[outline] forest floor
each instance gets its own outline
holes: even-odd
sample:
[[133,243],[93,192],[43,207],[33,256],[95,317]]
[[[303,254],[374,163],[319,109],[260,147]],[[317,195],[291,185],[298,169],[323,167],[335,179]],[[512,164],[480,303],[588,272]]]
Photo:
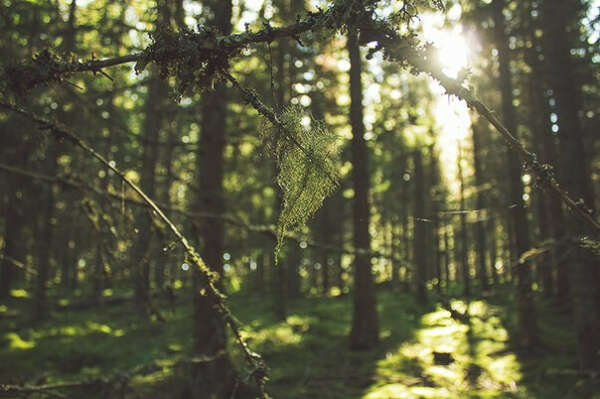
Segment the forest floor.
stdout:
[[[406,292],[381,287],[378,294],[381,342],[377,350],[353,352],[347,350],[352,301],[349,295],[333,298],[306,298],[291,302],[287,322],[276,322],[268,296],[236,294],[229,299],[233,312],[244,325],[243,333],[253,349],[262,354],[269,367],[268,392],[275,398],[345,398],[383,399],[390,398],[600,398],[600,379],[577,376],[570,314],[557,312],[550,304],[538,303],[540,326],[544,348],[532,355],[522,355],[513,350],[515,320],[512,292],[502,289],[494,295],[467,303],[458,299],[449,300],[455,317],[438,300],[421,306]],[[116,375],[144,364],[158,364],[158,369],[148,375],[134,377],[130,382],[128,397],[174,398],[173,365],[178,359],[187,358],[190,345],[192,309],[188,298],[180,298],[175,306],[159,303],[167,322],[145,321],[134,316],[130,303],[86,310],[54,311],[50,320],[33,325],[25,318],[26,292],[16,289],[14,298],[0,305],[0,384],[40,384]],[[80,397],[75,388],[60,391],[68,397]],[[94,397],[89,386],[84,396]],[[236,359],[240,356],[234,348],[231,355]]]

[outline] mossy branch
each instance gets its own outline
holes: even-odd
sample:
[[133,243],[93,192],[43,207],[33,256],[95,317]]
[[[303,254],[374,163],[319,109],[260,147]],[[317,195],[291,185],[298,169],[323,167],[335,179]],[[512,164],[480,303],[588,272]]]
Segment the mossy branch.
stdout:
[[0,102],[0,107],[19,114],[36,123],[40,131],[48,132],[56,139],[60,141],[65,140],[82,149],[109,169],[134,191],[152,211],[152,215],[162,221],[176,238],[185,251],[189,261],[196,266],[205,280],[207,294],[215,301],[216,308],[225,322],[230,328],[248,363],[254,371],[252,375],[259,389],[260,397],[264,399],[268,397],[264,390],[264,385],[266,381],[266,367],[260,356],[251,350],[241,335],[239,326],[225,302],[225,295],[220,292],[216,285],[218,277],[206,264],[184,236],[174,224],[148,195],[111,162],[107,161],[104,157],[77,135],[66,127],[43,118],[13,104]]
[[444,74],[441,69],[435,63],[431,62],[431,56],[417,50],[408,51],[407,60],[419,70],[427,73],[440,83],[446,90],[448,94],[452,94],[466,102],[468,106],[476,111],[490,123],[502,137],[507,145],[520,156],[524,163],[524,169],[533,173],[541,184],[549,189],[570,209],[577,215],[597,233],[600,233],[600,223],[592,216],[592,212],[585,204],[583,199],[575,200],[563,189],[556,178],[550,165],[541,163],[537,155],[529,150],[512,134],[495,114],[467,88],[459,80],[453,79]]
[[576,201],[562,188],[554,175],[552,167],[546,164],[542,164],[535,153],[528,150],[508,129],[496,115],[464,85],[464,81],[449,77],[443,72],[435,57],[435,48],[432,44],[421,45],[414,36],[403,37],[398,34],[395,29],[384,21],[374,19],[363,24],[362,29],[369,29],[371,40],[377,41],[378,45],[373,51],[383,51],[384,58],[390,61],[398,62],[405,66],[412,67],[415,73],[424,72],[437,81],[446,91],[448,95],[453,95],[466,102],[469,107],[473,109],[491,124],[501,136],[510,149],[516,152],[524,162],[525,169],[531,171],[542,185],[548,188],[570,209],[597,233],[600,233],[600,223],[594,219],[591,212],[582,199]]
[[285,37],[295,37],[312,30],[321,30],[325,28],[338,29],[343,25],[345,15],[351,1],[336,1],[328,9],[308,13],[294,24],[277,28],[266,23],[265,28],[257,31],[248,30],[244,32],[224,36],[208,27],[200,27],[197,32],[186,29],[179,32],[160,26],[151,34],[152,44],[142,51],[124,56],[99,60],[95,59],[80,61],[61,56],[50,49],[43,50],[30,59],[8,65],[1,71],[8,91],[21,97],[34,88],[64,81],[68,77],[76,73],[89,72],[104,74],[103,68],[135,62],[138,73],[144,70],[149,63],[156,63],[164,76],[174,76],[177,81],[177,90],[180,95],[189,89],[205,88],[210,86],[217,70],[227,65],[230,59],[240,54],[241,50],[253,44],[266,43]]

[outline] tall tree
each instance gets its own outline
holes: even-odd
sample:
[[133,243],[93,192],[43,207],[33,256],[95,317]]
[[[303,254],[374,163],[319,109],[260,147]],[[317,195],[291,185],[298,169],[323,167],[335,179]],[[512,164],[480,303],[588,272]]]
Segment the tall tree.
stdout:
[[[43,203],[41,215],[41,222],[39,226],[38,247],[38,270],[36,282],[34,306],[34,319],[44,319],[47,315],[49,305],[47,302],[47,295],[48,281],[51,276],[51,258],[54,252],[53,245],[55,233],[54,226],[56,198],[54,185],[49,185],[43,188]],[[63,36],[64,50],[69,53],[75,50],[76,21],[76,1],[72,0],[69,7],[69,11],[65,29]],[[48,150],[45,155],[44,160],[44,170],[52,176],[57,173],[59,151],[56,143],[50,143]]]
[[[152,70],[144,107],[144,122],[142,126],[142,163],[140,173],[140,186],[152,199],[156,193],[156,172],[159,155],[159,139],[164,117],[164,103],[168,96],[168,85],[159,77],[158,68]],[[139,314],[147,314],[150,309],[150,279],[152,259],[151,253],[152,247],[151,242],[153,235],[152,215],[148,211],[139,220],[136,239],[133,249],[133,271],[132,275],[136,308]],[[157,3],[157,24],[160,30],[169,25],[169,6],[167,0],[162,0]]]
[[[275,256],[271,256],[271,267],[274,272],[272,274],[273,278],[274,308],[275,316],[281,321],[285,321],[287,316],[288,278],[288,263],[291,259],[293,263],[298,257],[298,247],[297,243],[291,243],[287,248],[286,252],[288,256],[276,265]],[[291,85],[292,77],[290,73],[291,66],[287,68],[288,74],[286,74],[286,55],[288,52],[288,44],[285,38],[279,41],[276,54],[276,71],[277,85],[275,89],[275,102],[274,107],[279,114],[284,108],[286,101],[291,95]],[[275,182],[274,186],[276,194],[274,203],[275,215],[279,218],[279,212],[283,201],[282,192],[279,186]],[[280,10],[287,14],[289,4],[281,4]],[[275,164],[273,168],[275,177],[279,172],[279,166]],[[289,86],[285,84],[289,81]],[[285,93],[289,87],[289,92]]]
[[438,154],[434,146],[429,146],[429,153],[429,173],[431,184],[431,188],[430,192],[431,198],[431,213],[432,253],[433,251],[432,259],[436,282],[435,286],[437,293],[441,292],[442,270],[442,259],[440,233],[440,220],[439,213],[443,198],[441,183],[441,178],[438,166]]
[[[574,35],[573,26],[578,26],[577,13],[580,2],[568,3],[558,0],[546,0],[542,4],[544,47],[549,75],[548,79],[553,91],[558,116],[559,136],[562,159],[560,175],[565,188],[574,198],[583,199],[588,207],[593,208],[594,200],[585,145],[584,133],[579,116],[581,108],[581,92],[570,51],[574,46]],[[597,338],[597,332],[600,327],[600,301],[599,286],[600,275],[597,259],[580,245],[576,245],[570,267],[572,271],[570,276],[573,299],[577,345],[577,352],[580,368],[591,369],[600,367],[600,342]],[[567,225],[569,237],[582,237],[590,233],[585,224],[571,218]]]
[[[482,212],[487,208],[487,202],[485,197],[484,186],[483,166],[482,164],[481,132],[477,123],[472,123],[472,130],[473,152],[473,160],[475,183],[477,195],[476,198],[476,209]],[[477,274],[479,278],[481,289],[484,290],[488,288],[487,245],[486,228],[485,224],[487,220],[478,213],[478,217],[475,226],[475,238],[477,266]]]
[[[49,308],[47,295],[48,283],[50,276],[53,236],[54,238],[54,225],[53,221],[54,217],[56,200],[54,190],[54,185],[48,185],[43,188],[42,204],[43,202],[37,239],[38,245],[37,261],[38,265],[35,292],[34,290],[33,314],[36,320],[46,319]],[[51,175],[56,175],[58,151],[56,143],[51,143],[45,155],[44,162],[45,170]]]
[[[2,211],[4,222],[4,233],[3,237],[4,245],[0,262],[0,300],[8,297],[15,281],[19,275],[19,271],[14,263],[15,260],[20,262],[24,261],[25,251],[24,238],[25,212],[26,212],[23,199],[24,191],[27,187],[27,183],[18,175],[6,176],[2,184],[15,189],[8,190],[3,196]],[[21,166],[26,164],[33,146],[22,136],[18,141],[8,135],[4,135],[0,140],[2,148],[2,158],[13,165]],[[17,129],[16,123],[12,128]]]
[[423,162],[421,150],[417,149],[414,153],[414,221],[414,255],[415,259],[414,272],[414,285],[417,297],[419,301],[423,302],[427,301],[426,283],[429,267],[428,267],[427,244],[427,237],[425,217],[425,203],[426,199],[425,180]]
[[[511,78],[509,50],[505,24],[504,10],[505,0],[493,0],[493,12],[495,44],[498,50],[499,82],[501,93],[501,108],[506,126],[512,132],[516,132],[517,124],[513,102],[513,88]],[[531,261],[519,261],[516,265],[517,291],[517,314],[519,330],[519,344],[523,350],[533,349],[538,343],[538,335],[531,283]],[[530,248],[529,228],[523,196],[524,190],[521,174],[520,160],[514,151],[508,149],[506,158],[509,180],[510,199],[513,206],[511,210],[511,218],[514,232],[516,254],[518,258]]]
[[[526,84],[531,110],[528,114],[529,127],[532,132],[534,144],[543,162],[551,162],[555,164],[560,162],[555,146],[555,138],[551,131],[551,125],[549,108],[546,96],[547,86],[544,82],[544,71],[541,50],[541,41],[536,32],[540,28],[538,20],[532,17],[538,14],[538,8],[533,1],[523,1],[522,6],[523,22],[526,35],[526,40],[530,41],[530,46],[525,49],[525,60],[531,71]],[[566,305],[569,293],[569,275],[566,262],[559,260],[561,251],[556,248],[541,256],[538,263],[538,267],[544,294],[548,297],[554,295],[554,270],[557,270],[557,291],[558,299],[561,304]],[[536,196],[540,235],[541,240],[555,239],[559,241],[564,239],[564,218],[562,205],[559,199],[540,190]]]
[[[370,249],[370,235],[369,230],[370,214],[368,197],[369,193],[369,177],[367,148],[364,136],[365,130],[363,119],[363,99],[361,75],[362,71],[362,64],[357,34],[356,30],[350,29],[348,33],[347,45],[350,61],[350,119],[352,130],[351,148],[352,152],[352,178],[354,191],[353,206],[353,241],[354,247],[366,250]],[[375,290],[370,259],[369,255],[361,253],[355,256],[354,263],[354,296],[353,319],[350,337],[350,348],[355,349],[367,349],[376,345],[378,341],[378,319],[376,305]]]
[[462,148],[459,143],[457,164],[459,183],[460,183],[459,204],[460,216],[459,214],[460,224],[459,235],[455,237],[454,241],[457,252],[457,259],[460,263],[461,276],[463,284],[463,295],[468,298],[471,294],[471,278],[469,258],[468,256],[469,250],[468,240],[467,219],[465,191],[465,181],[463,167],[463,161]]
[[[199,188],[197,206],[201,211],[217,216],[201,220],[200,235],[203,251],[203,256],[208,266],[222,279],[223,277],[224,227],[222,219],[218,217],[224,213],[224,192],[223,187],[224,153],[227,131],[227,115],[228,93],[225,83],[216,83],[214,89],[204,93],[201,104],[202,128],[196,162],[196,175],[199,180]],[[214,358],[214,361],[197,364],[193,369],[190,396],[197,398],[228,397],[232,389],[233,367],[226,352],[226,337],[224,321],[215,308],[214,298],[202,294],[202,277],[197,269],[194,275],[194,337],[193,350],[196,355]],[[204,2],[211,16],[210,23],[222,34],[227,35],[231,33],[232,4],[230,0],[213,0]],[[219,286],[223,287],[221,279]]]

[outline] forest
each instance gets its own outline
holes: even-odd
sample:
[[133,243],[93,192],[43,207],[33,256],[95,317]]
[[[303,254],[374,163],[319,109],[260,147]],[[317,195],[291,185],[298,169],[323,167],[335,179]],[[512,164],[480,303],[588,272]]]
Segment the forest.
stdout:
[[0,398],[247,398],[390,399],[447,398],[600,399],[600,221],[595,211],[600,205],[600,8],[597,0],[0,0]]

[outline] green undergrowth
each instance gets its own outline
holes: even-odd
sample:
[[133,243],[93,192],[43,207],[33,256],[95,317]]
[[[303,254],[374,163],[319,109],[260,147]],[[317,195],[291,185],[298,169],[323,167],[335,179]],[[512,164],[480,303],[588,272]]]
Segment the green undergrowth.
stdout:
[[[470,317],[453,319],[449,311],[433,300],[428,305],[419,305],[408,293],[385,288],[378,293],[381,339],[377,350],[353,352],[347,350],[347,337],[351,320],[352,296],[301,299],[291,302],[287,322],[278,322],[273,315],[269,296],[233,295],[230,301],[233,312],[243,324],[242,334],[254,350],[262,354],[270,369],[268,390],[274,398],[363,398],[367,399],[414,398],[600,398],[598,380],[590,380],[569,373],[575,370],[574,341],[569,313],[557,312],[551,303],[539,303],[540,325],[544,345],[537,353],[525,355],[513,350],[515,316],[512,297],[508,289],[486,299],[473,300],[469,304],[457,299],[450,300],[453,309]],[[159,303],[167,322],[145,321],[135,316],[131,304],[116,305],[98,309],[54,312],[49,321],[33,324],[23,317],[0,318],[0,383],[49,383],[110,375],[153,362],[165,367],[147,376],[134,378],[130,397],[172,398],[172,385],[176,384],[171,365],[178,360],[190,356],[192,309],[187,298],[179,298],[179,305],[172,308]],[[26,313],[26,296],[19,296],[1,304],[0,313]],[[232,357],[242,366],[240,353],[232,345]],[[80,393],[73,391],[63,393],[77,397]],[[86,392],[87,397],[94,397],[93,392]]]

